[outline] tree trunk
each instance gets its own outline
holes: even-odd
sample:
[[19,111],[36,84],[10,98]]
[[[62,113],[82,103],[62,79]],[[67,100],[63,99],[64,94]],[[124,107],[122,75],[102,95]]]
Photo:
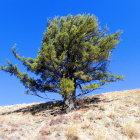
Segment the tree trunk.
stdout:
[[72,111],[76,109],[76,104],[75,99],[76,101],[75,94],[75,90],[70,94],[68,94],[64,96],[64,106],[66,109],[66,111],[67,113]]

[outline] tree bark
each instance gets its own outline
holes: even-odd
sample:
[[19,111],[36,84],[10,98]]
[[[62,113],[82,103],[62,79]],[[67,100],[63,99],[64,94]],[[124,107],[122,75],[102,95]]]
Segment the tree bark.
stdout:
[[64,99],[64,106],[66,109],[66,111],[67,113],[72,111],[76,109],[76,103],[75,90],[71,93],[69,93],[63,97]]

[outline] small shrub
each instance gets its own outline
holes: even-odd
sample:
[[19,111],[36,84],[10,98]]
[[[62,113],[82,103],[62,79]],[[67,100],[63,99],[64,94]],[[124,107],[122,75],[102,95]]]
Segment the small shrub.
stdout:
[[123,130],[124,134],[130,138],[134,138],[138,137],[139,133],[138,135],[138,126],[135,122],[129,121],[125,121],[127,122],[124,122],[123,126]]
[[40,136],[50,135],[51,133],[51,131],[49,130],[45,127],[43,128],[38,132],[42,135]]
[[104,126],[106,127],[110,126],[110,122],[106,121],[105,123],[104,121]]
[[102,119],[102,115],[96,115],[95,119],[101,120]]
[[81,119],[82,115],[80,114],[74,114],[73,118],[74,120]]
[[113,123],[115,127],[120,127],[121,126],[119,122],[115,122]]
[[50,126],[53,125],[55,125],[61,123],[65,120],[65,117],[62,115],[61,114],[58,118],[54,119],[53,118],[50,122]]
[[77,127],[74,125],[72,125],[68,127],[67,130],[66,134],[67,140],[80,140],[78,136]]
[[115,119],[116,115],[117,115],[114,108],[112,107],[113,108],[109,109],[108,113],[107,113],[109,118],[114,119]]
[[86,118],[90,120],[91,121],[95,119],[95,117],[93,111],[88,111],[86,114]]
[[99,105],[98,107],[100,108],[98,109],[104,111],[105,109],[103,105]]

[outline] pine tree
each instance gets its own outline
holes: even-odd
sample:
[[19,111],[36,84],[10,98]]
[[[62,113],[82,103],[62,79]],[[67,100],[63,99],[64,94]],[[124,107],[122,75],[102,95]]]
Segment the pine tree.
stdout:
[[[29,76],[28,73],[23,73],[18,69],[17,65],[13,65],[9,60],[7,60],[8,64],[7,66],[1,66],[1,69],[11,74],[16,76],[24,84],[27,89],[26,92],[29,94],[38,96],[42,97],[41,93],[47,94],[45,92],[57,93],[61,95],[64,100],[64,104],[68,111],[73,111],[76,107],[76,97],[87,94],[92,91],[99,88],[101,86],[115,81],[124,78],[124,77],[120,75],[110,74],[108,70],[108,65],[110,61],[110,58],[112,51],[120,41],[120,31],[113,34],[107,34],[106,26],[103,30],[100,28],[96,17],[93,15],[87,14],[89,15],[77,15],[75,16],[69,15],[66,17],[56,17],[53,19],[47,19],[47,29],[44,35],[41,47],[36,58],[35,59],[31,58],[20,57],[15,48],[15,47],[12,48],[12,52],[17,59],[21,61],[28,71],[32,72],[37,75],[36,79]],[[77,94],[76,89],[79,89]]]

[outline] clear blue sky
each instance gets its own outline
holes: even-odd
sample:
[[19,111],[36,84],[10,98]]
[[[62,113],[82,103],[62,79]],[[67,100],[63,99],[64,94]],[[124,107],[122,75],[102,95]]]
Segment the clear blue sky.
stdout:
[[[118,45],[116,50],[113,51],[112,61],[110,64],[110,71],[116,74],[121,74],[127,76],[124,80],[105,86],[98,90],[97,90],[89,95],[96,93],[102,93],[110,91],[125,90],[131,89],[140,88],[140,7],[140,0],[97,0],[72,0],[68,1],[64,0],[53,0],[49,1],[45,0],[1,0],[0,3],[0,65],[6,64],[6,59],[8,59],[14,64],[18,63],[21,71],[26,70],[20,65],[21,63],[15,59],[11,51],[11,49],[16,42],[17,45],[18,53],[22,56],[34,58],[37,54],[38,50],[41,46],[42,36],[43,38],[43,33],[46,29],[46,24],[47,18],[57,16],[65,16],[68,14],[77,15],[75,14],[91,13],[97,16],[102,27],[107,24],[110,30],[108,31],[113,33],[120,29],[123,31],[122,37],[122,42]],[[7,73],[0,71],[0,105],[6,105],[26,103],[35,102],[46,101],[37,97],[31,96],[24,94],[25,88],[19,81],[15,76],[11,76]],[[54,97],[54,94],[49,96]],[[55,96],[59,99],[59,96]]]

